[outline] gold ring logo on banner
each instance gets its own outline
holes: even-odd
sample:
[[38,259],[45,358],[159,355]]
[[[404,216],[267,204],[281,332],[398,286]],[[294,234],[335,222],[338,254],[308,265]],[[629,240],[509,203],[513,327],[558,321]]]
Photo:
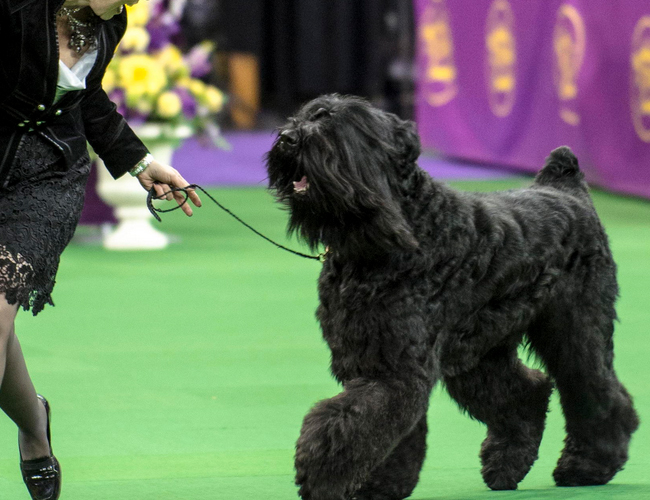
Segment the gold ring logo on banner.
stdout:
[[447,8],[444,0],[431,0],[425,8],[420,26],[419,36],[426,59],[425,82],[425,96],[428,103],[432,106],[438,107],[447,104],[456,96],[458,90],[456,78],[457,72],[454,60],[454,50],[452,34]]
[[486,65],[489,105],[492,111],[498,117],[508,116],[511,112],[515,101],[516,79],[516,41],[514,33],[514,17],[512,9],[507,0],[495,0],[492,4],[488,13],[486,24],[486,48],[487,52]]
[[558,9],[553,38],[553,44],[555,56],[554,75],[555,84],[560,104],[559,114],[563,121],[576,127],[580,122],[580,116],[577,110],[578,78],[584,59],[586,48],[586,30],[584,21],[578,10],[571,5],[565,4]]
[[643,142],[650,142],[650,16],[644,16],[639,21],[634,30],[632,38],[631,70],[632,74],[630,79],[631,85],[630,98],[632,117],[636,132]]

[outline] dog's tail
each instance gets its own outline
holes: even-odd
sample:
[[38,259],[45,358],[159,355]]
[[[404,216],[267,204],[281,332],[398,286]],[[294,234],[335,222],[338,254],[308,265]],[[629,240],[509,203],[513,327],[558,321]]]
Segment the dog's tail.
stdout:
[[579,170],[578,160],[569,147],[563,146],[552,151],[547,159],[544,168],[540,170],[535,179],[535,184],[550,186],[558,188],[578,188],[587,189],[584,179],[584,174]]

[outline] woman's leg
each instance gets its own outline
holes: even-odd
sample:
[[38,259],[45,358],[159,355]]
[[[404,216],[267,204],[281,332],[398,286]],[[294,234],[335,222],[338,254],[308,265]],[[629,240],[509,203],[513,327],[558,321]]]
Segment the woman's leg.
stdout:
[[47,426],[47,419],[45,409],[42,403],[37,399],[35,390],[27,370],[19,341],[15,335],[14,322],[18,307],[17,305],[9,305],[4,294],[0,294],[0,408],[15,422],[19,429],[19,442],[23,460],[28,460],[49,456],[49,445],[46,432]]

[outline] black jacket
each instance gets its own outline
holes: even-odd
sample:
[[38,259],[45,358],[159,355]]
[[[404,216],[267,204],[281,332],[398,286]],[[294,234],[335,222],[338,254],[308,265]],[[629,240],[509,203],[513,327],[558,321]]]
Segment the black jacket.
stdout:
[[126,29],[126,10],[110,20],[101,22],[98,29],[99,50],[97,60],[86,80],[86,89],[65,94],[58,103],[53,104],[58,79],[59,61],[56,13],[65,0],[0,0],[0,126],[0,187],[3,186],[21,137],[24,133],[38,133],[55,145],[62,153],[69,166],[87,150],[86,139],[103,160],[113,177],[119,177],[139,162],[148,153],[147,149],[134,133],[100,86],[106,68]]

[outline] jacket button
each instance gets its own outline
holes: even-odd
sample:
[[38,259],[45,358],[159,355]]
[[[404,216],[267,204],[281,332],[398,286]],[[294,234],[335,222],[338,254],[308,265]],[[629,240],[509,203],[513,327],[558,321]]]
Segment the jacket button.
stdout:
[[55,113],[56,116],[60,116],[62,114],[62,110],[61,109],[57,109]]
[[39,104],[37,108],[40,111],[44,111],[46,108],[46,106],[42,104]]

